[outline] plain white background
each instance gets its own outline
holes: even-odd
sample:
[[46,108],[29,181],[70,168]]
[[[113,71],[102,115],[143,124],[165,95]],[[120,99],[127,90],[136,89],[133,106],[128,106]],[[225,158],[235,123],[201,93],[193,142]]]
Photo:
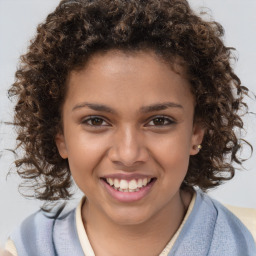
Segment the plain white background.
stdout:
[[[53,11],[59,0],[0,0],[0,123],[0,215],[0,246],[7,238],[9,233],[27,216],[38,209],[40,202],[25,199],[19,194],[18,190],[19,178],[15,175],[10,175],[6,180],[6,175],[10,169],[15,170],[12,164],[14,158],[12,153],[6,149],[13,149],[15,145],[15,133],[12,127],[4,124],[4,122],[12,121],[13,104],[8,100],[7,91],[14,80],[14,75],[18,61],[19,56],[25,52],[30,40],[35,33],[37,24],[43,21],[48,13]],[[256,0],[190,0],[192,7],[198,12],[204,7],[212,17],[223,25],[226,32],[224,39],[227,46],[234,46],[237,50],[238,62],[234,67],[238,75],[244,84],[252,91],[256,92],[255,66],[256,56],[255,45],[256,47]],[[209,193],[221,202],[239,206],[256,208],[256,161],[254,153],[250,159],[245,163],[246,170],[242,171],[237,171],[235,178],[231,181]],[[256,116],[250,115],[245,119],[246,133],[246,139],[251,142],[256,151],[255,129],[256,125]],[[256,103],[251,100],[247,100],[251,111],[256,112]],[[78,191],[72,204],[75,204],[81,195]],[[244,149],[243,155],[248,157],[248,151]]]

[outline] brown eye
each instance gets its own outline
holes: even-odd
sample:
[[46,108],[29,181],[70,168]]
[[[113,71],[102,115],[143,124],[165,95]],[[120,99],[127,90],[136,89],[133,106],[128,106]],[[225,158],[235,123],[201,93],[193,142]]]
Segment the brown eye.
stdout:
[[152,120],[155,126],[156,125],[164,125],[166,120],[164,119],[166,118],[156,118]]
[[167,126],[173,124],[174,122],[173,120],[167,117],[163,117],[159,116],[161,117],[156,117],[151,120],[148,124],[148,126]]
[[102,125],[103,121],[102,119],[98,118],[92,118],[91,120],[91,124],[97,126]]
[[82,121],[83,124],[90,126],[106,126],[108,125],[106,121],[103,119],[99,117],[92,117],[88,118]]

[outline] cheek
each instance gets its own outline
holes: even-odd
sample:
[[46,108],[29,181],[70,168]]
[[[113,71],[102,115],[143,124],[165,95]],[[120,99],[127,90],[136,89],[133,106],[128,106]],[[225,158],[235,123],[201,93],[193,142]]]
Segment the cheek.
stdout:
[[73,139],[67,142],[68,154],[68,159],[70,167],[71,172],[75,180],[87,176],[91,176],[95,175],[94,170],[100,162],[103,156],[107,149],[107,143],[106,139],[98,137],[89,136],[85,136],[85,133],[79,134],[71,138]]
[[175,132],[175,133],[164,136],[161,138],[156,139],[152,142],[151,149],[153,149],[155,155],[158,155],[158,158],[162,159],[162,162],[171,162],[176,161],[174,162],[178,163],[183,160],[183,163],[185,159],[189,159],[190,152],[191,146],[191,137],[186,134],[188,133],[184,133],[180,130],[179,132]]
[[156,145],[152,154],[160,167],[162,171],[159,173],[163,180],[163,187],[169,188],[177,185],[179,187],[182,182],[183,181],[188,169],[190,154],[190,143],[189,136],[187,136],[183,133],[179,134],[180,133],[176,133],[171,136],[165,138],[160,140]]

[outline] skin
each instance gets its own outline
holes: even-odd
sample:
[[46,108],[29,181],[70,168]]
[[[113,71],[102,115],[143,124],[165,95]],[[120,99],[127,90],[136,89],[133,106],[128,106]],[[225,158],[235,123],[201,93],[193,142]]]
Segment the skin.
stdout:
[[12,254],[7,251],[0,248],[0,256],[14,256]]
[[[180,190],[180,186],[187,172],[190,155],[198,154],[197,145],[202,142],[204,132],[202,127],[193,120],[195,103],[188,81],[185,77],[184,70],[176,65],[179,72],[175,71],[151,51],[128,53],[116,50],[112,50],[105,53],[98,53],[92,56],[83,69],[71,72],[67,84],[67,92],[62,111],[63,121],[63,132],[56,135],[56,143],[61,156],[68,159],[73,178],[85,195],[87,199],[82,209],[82,216],[89,239],[96,255],[158,255],[162,250],[180,226],[192,197],[190,193]],[[131,175],[135,174],[146,175],[155,178],[155,182],[149,191],[142,199],[131,202],[121,202],[112,197],[106,190],[101,178],[106,176],[116,174]],[[96,108],[91,104],[104,105],[109,109]],[[148,106],[160,105],[162,109],[150,108]]]

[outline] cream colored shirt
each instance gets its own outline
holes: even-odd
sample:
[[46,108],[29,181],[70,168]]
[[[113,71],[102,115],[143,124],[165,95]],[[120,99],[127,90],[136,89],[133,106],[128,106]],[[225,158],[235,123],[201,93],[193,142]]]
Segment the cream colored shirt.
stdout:
[[[94,252],[92,248],[85,230],[82,219],[82,206],[84,201],[84,197],[80,202],[76,209],[76,226],[80,243],[85,256],[95,256]],[[179,228],[174,235],[160,254],[159,256],[167,256],[175,242],[180,233],[180,232],[191,212],[195,202],[196,194],[195,192],[191,201],[186,214]],[[18,256],[16,248],[13,242],[9,239],[6,244],[5,249],[9,252],[14,256]]]

